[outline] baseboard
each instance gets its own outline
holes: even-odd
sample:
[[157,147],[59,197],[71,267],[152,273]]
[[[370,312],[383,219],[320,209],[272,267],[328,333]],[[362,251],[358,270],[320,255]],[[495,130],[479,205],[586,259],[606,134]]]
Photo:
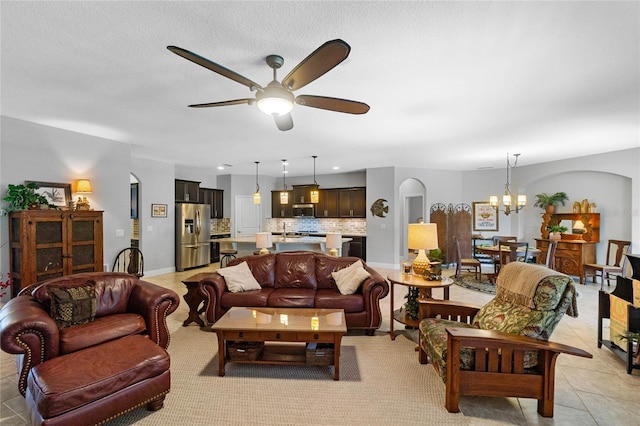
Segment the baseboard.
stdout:
[[172,273],[176,272],[176,271],[175,267],[171,267],[167,268],[159,269],[148,271],[144,271],[144,276],[146,277],[150,277],[165,274]]

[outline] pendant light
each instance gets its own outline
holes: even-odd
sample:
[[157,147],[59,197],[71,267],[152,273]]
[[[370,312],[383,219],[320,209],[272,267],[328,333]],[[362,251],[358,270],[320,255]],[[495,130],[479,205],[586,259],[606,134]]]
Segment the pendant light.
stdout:
[[[513,165],[511,165],[508,152],[507,155],[506,182],[504,193],[502,197],[502,203],[504,207],[503,213],[508,216],[512,212],[518,213],[527,203],[526,195],[518,195],[514,197],[511,191],[510,184],[510,169],[516,168],[520,154],[512,154],[515,158]],[[500,201],[498,196],[492,195],[489,200],[490,205],[496,209],[496,214],[499,210]],[[515,206],[515,209],[511,208]]]
[[261,198],[260,189],[258,181],[258,168],[259,162],[257,161],[255,162],[256,166],[256,190],[254,194],[253,195],[253,203],[257,205],[262,203],[261,202]]
[[281,205],[285,205],[289,203],[289,195],[287,191],[286,182],[286,175],[287,171],[286,170],[287,160],[283,158],[282,162],[283,166],[283,190],[280,194],[280,203]]
[[316,160],[317,156],[313,154],[314,164],[313,179],[314,187],[315,188],[310,191],[310,202],[316,205],[319,201],[319,192],[318,185],[316,181]]

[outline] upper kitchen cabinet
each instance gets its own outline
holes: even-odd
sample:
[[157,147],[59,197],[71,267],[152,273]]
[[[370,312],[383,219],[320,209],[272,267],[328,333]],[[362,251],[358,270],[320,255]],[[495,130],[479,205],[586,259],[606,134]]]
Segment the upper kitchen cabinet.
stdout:
[[201,203],[210,205],[211,218],[218,219],[223,218],[223,195],[224,191],[218,189],[200,188],[199,193],[199,199]]
[[293,199],[292,204],[310,204],[311,202],[310,192],[317,187],[314,185],[293,185]]
[[319,202],[316,206],[315,213],[316,218],[335,218],[339,217],[339,189],[321,189],[319,195]]
[[186,202],[199,203],[199,188],[200,182],[175,179],[175,202]]
[[272,191],[272,218],[288,218],[293,217],[292,203],[293,195],[293,191],[287,191],[289,199],[289,204],[280,204],[280,193],[283,191]]
[[339,190],[339,216],[341,217],[366,218],[366,188],[362,187],[356,188],[347,188]]

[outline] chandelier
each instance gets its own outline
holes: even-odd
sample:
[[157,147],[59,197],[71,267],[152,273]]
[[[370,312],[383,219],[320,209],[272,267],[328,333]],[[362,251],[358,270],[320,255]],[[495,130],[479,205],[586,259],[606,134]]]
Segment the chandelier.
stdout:
[[[527,204],[526,195],[518,195],[514,197],[510,188],[510,169],[515,168],[517,165],[519,154],[514,154],[515,159],[512,166],[509,159],[509,154],[507,153],[506,181],[504,193],[502,197],[502,204],[504,207],[503,213],[508,216],[513,210],[516,214]],[[489,201],[490,205],[495,208],[497,213],[499,210],[499,196],[491,195]]]

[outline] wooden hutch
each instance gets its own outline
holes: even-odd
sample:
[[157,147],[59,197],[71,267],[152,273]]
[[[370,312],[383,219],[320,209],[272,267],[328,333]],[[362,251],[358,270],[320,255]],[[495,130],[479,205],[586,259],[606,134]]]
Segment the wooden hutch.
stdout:
[[596,263],[596,246],[600,238],[600,213],[546,213],[542,215],[541,233],[542,238],[536,240],[536,247],[542,251],[539,261],[545,259],[550,240],[548,239],[549,235],[548,226],[559,225],[564,221],[569,221],[573,224],[580,220],[584,225],[584,233],[578,234],[562,234],[562,238],[558,242],[555,258],[555,269],[568,275],[576,276],[580,276],[580,283],[584,283],[583,270],[583,265],[587,263]]

